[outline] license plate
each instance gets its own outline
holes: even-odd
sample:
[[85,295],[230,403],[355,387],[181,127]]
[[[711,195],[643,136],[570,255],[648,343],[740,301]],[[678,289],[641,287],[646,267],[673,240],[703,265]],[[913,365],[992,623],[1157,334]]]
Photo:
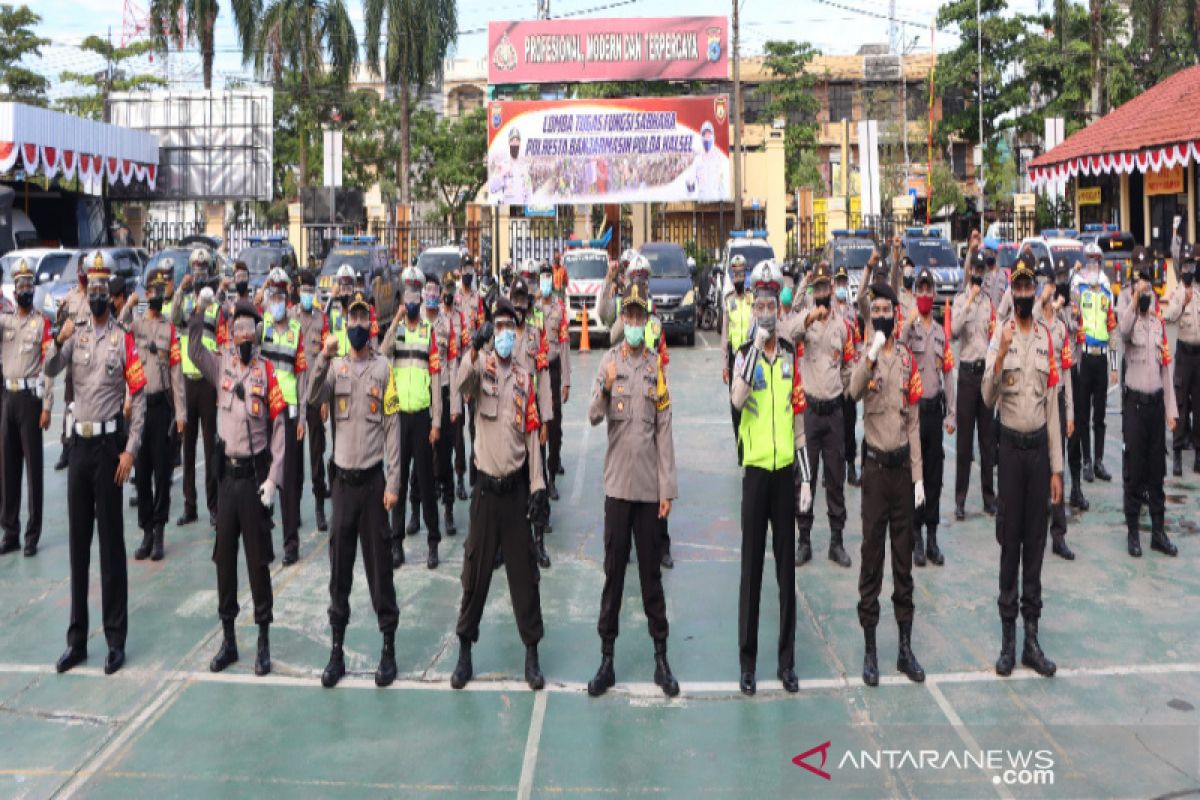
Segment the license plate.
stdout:
[[663,312],[661,315],[663,323],[670,322],[674,320],[674,314],[670,312]]

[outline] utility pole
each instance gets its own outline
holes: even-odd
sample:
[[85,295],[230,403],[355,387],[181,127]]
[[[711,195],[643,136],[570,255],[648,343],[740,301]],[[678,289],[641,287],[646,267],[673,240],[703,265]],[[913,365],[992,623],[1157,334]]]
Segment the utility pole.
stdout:
[[981,233],[986,231],[985,216],[985,186],[986,182],[985,173],[986,150],[985,146],[983,104],[984,100],[983,91],[982,30],[981,0],[976,0],[977,20],[978,85],[978,115],[980,146],[980,161],[977,168],[977,180],[980,190],[980,202],[979,206],[980,224],[979,229]]
[[550,18],[550,0],[538,0],[538,7],[537,14],[539,19],[545,20]]
[[739,0],[733,0],[732,17],[732,35],[733,83],[733,144],[731,156],[733,165],[734,228],[740,230],[743,226],[741,156],[742,113],[740,70]]

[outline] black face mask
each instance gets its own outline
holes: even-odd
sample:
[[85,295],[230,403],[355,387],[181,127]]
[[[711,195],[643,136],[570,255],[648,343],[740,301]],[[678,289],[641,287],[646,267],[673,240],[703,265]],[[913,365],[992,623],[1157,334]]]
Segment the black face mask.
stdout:
[[875,330],[883,333],[886,337],[890,338],[893,332],[895,319],[894,316],[872,316],[872,325]]
[[16,299],[18,306],[24,309],[32,308],[34,296],[34,291],[27,290],[16,293]]
[[1069,299],[1069,284],[1065,282],[1056,284],[1056,295],[1062,299],[1066,303]]
[[1151,295],[1148,293],[1144,293],[1138,296],[1138,307],[1140,312],[1144,313],[1149,310],[1151,303]]
[[744,293],[745,286],[744,281],[744,276],[740,279],[735,276],[733,283],[733,287],[736,294],[740,296]]
[[240,280],[235,283],[235,288],[238,295],[246,295],[249,289],[249,285],[248,280]]
[[510,146],[510,154],[511,158],[515,160],[519,157],[519,145],[515,146]]
[[473,275],[469,273],[464,273],[461,277],[461,281],[464,288],[469,290],[471,288],[473,281]]
[[248,365],[253,357],[254,349],[254,343],[252,339],[238,343],[238,349],[239,357],[244,365]]
[[454,302],[454,298],[453,294],[443,295],[443,301],[444,305],[448,308],[452,307]]
[[369,326],[359,325],[353,325],[348,327],[347,332],[347,337],[351,348],[357,351],[361,351],[369,342],[370,334]]
[[818,296],[814,296],[813,301],[816,306],[820,308],[829,308],[832,300],[832,295]]
[[1013,297],[1013,303],[1016,314],[1019,318],[1025,320],[1031,317],[1035,298],[1031,295],[1026,297]]
[[110,301],[108,297],[104,296],[93,296],[89,298],[89,307],[91,312],[94,317],[101,317],[110,309]]
[[148,307],[153,311],[160,314],[163,304],[163,299],[160,295],[155,297],[151,297],[148,301]]
[[974,272],[971,276],[971,284],[975,286],[981,286],[983,282],[983,274],[974,274]]
[[1195,277],[1195,273],[1192,271],[1186,271],[1182,273],[1182,281],[1184,285],[1190,287],[1194,283]]
[[415,320],[419,317],[422,303],[416,302],[414,303],[406,303],[405,306],[406,315],[409,320]]
[[913,286],[914,281],[914,277],[910,274],[905,274],[902,279],[904,288],[911,290]]

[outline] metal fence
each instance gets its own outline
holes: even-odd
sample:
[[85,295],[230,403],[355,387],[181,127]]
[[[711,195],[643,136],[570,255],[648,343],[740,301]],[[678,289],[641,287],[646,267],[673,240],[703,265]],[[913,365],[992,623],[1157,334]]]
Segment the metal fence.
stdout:
[[231,258],[237,258],[241,251],[251,245],[251,239],[270,236],[288,236],[287,228],[249,225],[232,225],[225,228],[225,250]]
[[194,235],[202,235],[205,231],[205,226],[203,222],[149,221],[144,224],[142,234],[142,246],[153,253],[176,244],[183,238]]
[[556,251],[560,253],[565,249],[565,242],[572,237],[574,225],[573,221],[564,217],[530,217],[509,220],[509,250],[508,259],[516,265],[528,257],[537,260],[550,260]]
[[450,245],[464,245],[473,257],[487,259],[490,255],[490,234],[486,226],[478,222],[471,222],[460,228],[434,223],[397,223],[375,222],[369,230],[388,251],[393,262],[409,265],[423,251],[431,247]]

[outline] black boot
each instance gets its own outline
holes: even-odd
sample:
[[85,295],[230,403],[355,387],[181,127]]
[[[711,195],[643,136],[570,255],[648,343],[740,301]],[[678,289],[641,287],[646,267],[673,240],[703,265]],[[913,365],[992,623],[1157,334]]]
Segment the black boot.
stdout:
[[455,689],[463,689],[473,676],[473,670],[471,654],[472,643],[460,637],[460,649],[458,659],[454,670],[451,676],[451,686]]
[[1094,473],[1092,463],[1089,459],[1083,462],[1082,475],[1083,480],[1090,483],[1094,481]]
[[864,627],[864,656],[862,677],[865,684],[873,687],[878,685],[879,677],[876,643],[876,630],[875,626]]
[[667,659],[667,644],[666,639],[656,639],[654,642],[655,664],[654,683],[661,688],[666,696],[671,697],[678,696],[680,689],[679,684],[673,675]]
[[1182,450],[1174,448],[1173,453],[1172,477],[1181,477],[1183,473],[1182,456]]
[[798,541],[795,559],[795,563],[797,567],[801,566],[811,561],[812,555],[812,550],[810,542],[810,533],[801,529],[798,526]]
[[254,669],[255,675],[261,677],[267,675],[271,672],[271,661],[269,639],[269,624],[260,624],[258,636]]
[[468,496],[465,485],[464,476],[463,474],[458,474],[457,479],[457,483],[456,496],[458,500],[466,500]]
[[457,532],[453,512],[453,500],[447,500],[444,505],[444,523],[446,535],[451,537],[456,536]]
[[1140,534],[1136,524],[1128,526],[1127,535],[1127,548],[1128,554],[1132,557],[1138,558],[1142,556],[1142,551],[1140,543]]
[[332,631],[332,645],[329,660],[321,676],[321,683],[326,688],[335,687],[345,673],[345,666],[343,645],[344,641],[344,628],[334,627]]
[[956,520],[960,521],[964,520],[966,515],[965,510],[964,504],[958,503],[955,507],[954,515]]
[[1025,620],[1025,635],[1023,651],[1021,661],[1024,666],[1031,668],[1044,677],[1052,677],[1056,671],[1056,664],[1047,658],[1043,652],[1038,641],[1038,620]]
[[1112,476],[1108,471],[1101,460],[1097,459],[1094,466],[1094,471],[1095,477],[1099,480],[1107,482],[1112,480]]
[[560,498],[559,493],[556,487],[556,483],[553,471],[548,482],[548,494],[551,501],[558,501]]
[[210,663],[209,668],[211,672],[221,672],[234,663],[238,661],[238,655],[235,631],[235,624],[233,620],[222,621],[223,629],[223,642],[218,652]]
[[534,531],[536,559],[540,568],[547,569],[551,567],[551,561],[546,550],[544,541],[545,537],[544,529],[540,526],[534,526]]
[[438,543],[434,542],[428,544],[427,567],[429,569],[435,569],[439,566]]
[[397,667],[395,659],[394,632],[383,633],[383,643],[380,660],[374,678],[376,686],[381,688],[391,685],[397,676]]
[[1000,655],[995,664],[995,672],[1001,676],[1010,676],[1015,665],[1015,619],[1002,618],[1002,643]]
[[176,521],[176,526],[182,526],[190,524],[198,520],[198,516],[196,510],[189,510],[185,508],[184,512]]
[[528,645],[526,648],[526,654],[524,674],[526,682],[533,691],[539,691],[543,689],[545,684],[545,678],[540,668],[537,649],[537,645]]
[[86,646],[79,645],[77,646],[69,646],[60,657],[56,663],[56,672],[61,673],[66,672],[86,660],[87,656]]
[[674,562],[668,546],[664,546],[662,549],[660,561],[661,567],[665,569],[673,569],[674,565]]
[[153,540],[154,536],[152,528],[147,528],[143,530],[143,540],[134,553],[135,560],[144,560],[148,558],[153,547]]
[[9,536],[5,535],[0,541],[0,555],[5,554],[19,550],[21,548],[19,536]]
[[913,533],[913,552],[912,561],[914,566],[923,567],[926,565],[926,553],[922,535],[922,530],[920,526],[914,526]]
[[944,565],[944,557],[938,546],[936,537],[937,527],[931,524],[928,528],[926,548],[926,554],[928,561],[932,564],[939,566]]
[[150,557],[152,561],[161,561],[164,557],[164,528],[162,524],[155,526],[153,534],[153,544]]
[[912,650],[911,645],[912,622],[899,622],[899,637],[897,667],[898,671],[904,674],[912,681],[922,683],[925,679],[925,673]]
[[328,530],[328,525],[325,514],[324,498],[320,496],[315,497],[315,513],[316,523],[318,531],[324,532]]
[[1052,534],[1052,552],[1056,555],[1066,560],[1075,560],[1075,555],[1065,541],[1065,535],[1061,534]]
[[58,459],[55,463],[53,469],[56,471],[61,471],[66,469],[69,465],[70,441],[69,439],[64,445],[61,451]]
[[828,553],[828,558],[843,567],[848,568],[852,565],[851,559],[844,549],[842,541],[843,533],[841,530],[833,530],[831,534],[830,546]]
[[615,673],[613,657],[614,643],[611,639],[603,639],[601,648],[602,656],[600,665],[593,679],[588,684],[587,689],[589,696],[596,697],[603,695],[607,690],[615,685]]
[[420,508],[418,503],[413,503],[411,509],[411,515],[404,531],[406,536],[414,536],[420,529]]
[[1087,511],[1091,506],[1084,496],[1081,489],[1078,475],[1072,475],[1072,487],[1069,499],[1070,506],[1081,511]]
[[1164,525],[1162,520],[1153,520],[1152,536],[1150,545],[1151,549],[1172,557],[1177,556],[1177,548],[1166,535]]
[[397,569],[405,563],[405,554],[401,537],[394,534],[392,540],[391,547],[392,561],[393,569]]

